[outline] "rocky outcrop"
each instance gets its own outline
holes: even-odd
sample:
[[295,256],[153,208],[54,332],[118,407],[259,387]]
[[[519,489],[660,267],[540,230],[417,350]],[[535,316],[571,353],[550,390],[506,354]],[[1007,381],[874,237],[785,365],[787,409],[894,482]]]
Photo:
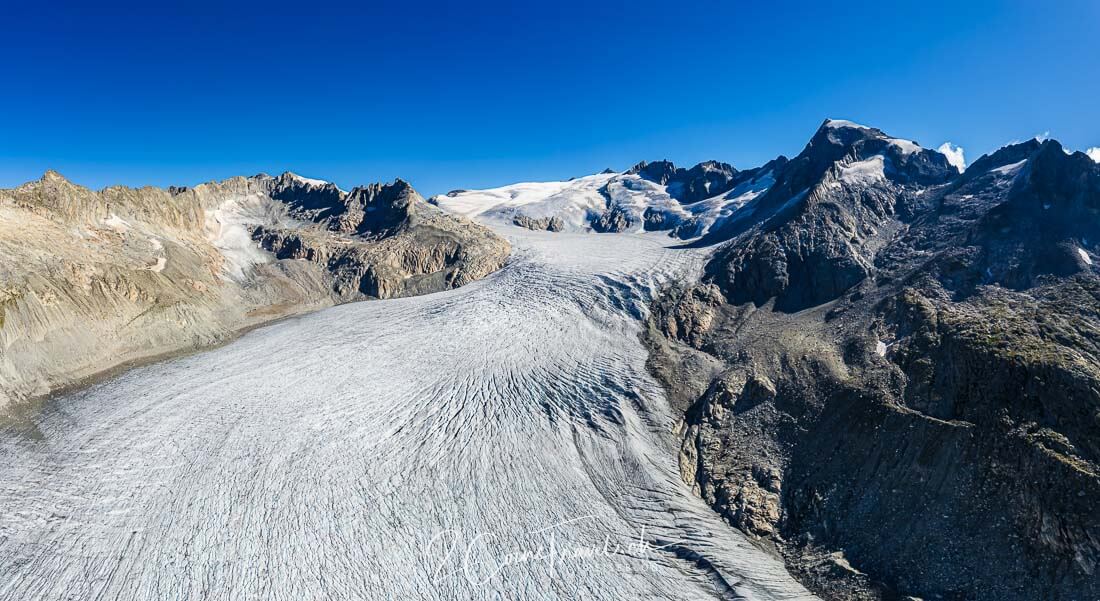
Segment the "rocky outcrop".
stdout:
[[560,216],[555,216],[536,218],[520,214],[518,214],[513,217],[514,224],[527,229],[538,231],[542,231],[559,232],[564,230],[564,223]]
[[332,184],[293,175],[242,177],[186,188],[110,188],[97,192],[73,184],[51,171],[40,180],[0,193],[0,348],[0,407],[43,395],[119,365],[224,341],[243,329],[281,317],[343,302],[426,293],[463,285],[501,268],[510,250],[506,242],[487,229],[429,206],[407,183],[373,184],[345,193]]
[[964,174],[953,173],[942,156],[869,127],[827,121],[803,152],[780,171],[773,186],[726,222],[727,243],[714,254],[701,283],[669,290],[653,307],[649,326],[650,368],[670,389],[670,398],[682,411],[680,464],[684,479],[734,526],[781,549],[791,569],[810,587],[828,599],[1090,599],[1100,596],[1100,578],[1100,384],[1100,279],[1092,263],[1100,233],[1100,167],[1081,153],[1067,153],[1054,141],[1014,144],[975,162]]
[[623,232],[629,229],[634,225],[635,221],[630,211],[621,206],[612,206],[591,221],[591,226],[594,231],[600,233],[618,233]]
[[666,187],[669,195],[685,204],[689,204],[727,192],[735,187],[740,179],[738,170],[728,164],[715,161],[705,161],[688,169],[678,168],[670,161],[664,160],[651,163],[641,162],[626,172],[638,175],[643,178]]

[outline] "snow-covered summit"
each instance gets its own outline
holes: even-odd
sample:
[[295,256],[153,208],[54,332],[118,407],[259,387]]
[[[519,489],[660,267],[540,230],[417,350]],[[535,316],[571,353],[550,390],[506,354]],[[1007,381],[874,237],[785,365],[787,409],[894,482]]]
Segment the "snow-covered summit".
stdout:
[[824,126],[831,128],[851,128],[869,130],[875,129],[868,126],[862,125],[849,120],[839,119],[826,119]]
[[603,232],[664,231],[679,239],[705,238],[704,244],[726,240],[727,225],[765,218],[772,208],[785,206],[818,183],[853,187],[874,185],[887,181],[925,185],[939,184],[959,172],[940,151],[925,149],[913,140],[889,136],[883,130],[842,119],[826,119],[797,158],[789,161],[781,156],[763,166],[743,171],[718,161],[706,161],[689,168],[678,167],[668,160],[641,162],[624,173],[606,172],[565,181],[520,183],[484,190],[458,190],[431,199],[432,203],[457,214],[533,229]]
[[761,169],[740,171],[727,164],[708,160],[689,169],[678,168],[669,161],[658,161],[651,163],[642,162],[624,173],[606,172],[565,181],[549,182],[528,182],[481,190],[459,190],[434,197],[429,201],[448,211],[483,220],[507,223],[532,229],[603,232],[651,230],[668,231],[675,237],[686,239],[703,235],[718,221],[723,219],[767,188],[774,179],[773,171]]
[[307,188],[322,188],[331,186],[341,192],[345,192],[330,181],[313,178],[309,178],[286,170],[278,179],[288,182],[292,182]]
[[303,184],[310,186],[324,186],[330,184],[330,182],[318,179],[304,177],[289,171],[284,174]]
[[839,119],[826,119],[822,126],[822,129],[833,130],[841,130],[845,129],[860,130],[862,135],[884,140],[897,149],[897,151],[903,155],[908,155],[921,152],[924,149],[914,141],[906,139],[892,137],[886,134],[880,129],[860,124],[849,120]]

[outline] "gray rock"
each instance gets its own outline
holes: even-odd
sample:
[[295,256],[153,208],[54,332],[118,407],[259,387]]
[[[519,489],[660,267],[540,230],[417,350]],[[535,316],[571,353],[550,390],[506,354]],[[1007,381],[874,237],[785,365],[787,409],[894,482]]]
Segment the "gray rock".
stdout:
[[555,216],[536,218],[521,214],[516,214],[513,218],[513,223],[523,228],[539,231],[544,231],[559,232],[564,230],[564,223],[560,216]]
[[617,233],[625,231],[631,227],[634,223],[634,218],[628,210],[620,206],[615,206],[603,212],[591,221],[591,226],[594,231],[601,233]]
[[[1100,512],[1092,501],[1100,495],[1100,282],[1092,261],[1100,235],[1100,167],[1081,153],[1066,154],[1055,141],[1016,144],[977,161],[960,176],[935,152],[907,149],[876,129],[824,125],[801,154],[783,167],[773,187],[756,201],[753,216],[719,232],[728,243],[716,252],[700,284],[676,286],[655,303],[649,319],[650,368],[684,410],[680,459],[684,480],[734,525],[777,546],[796,575],[815,592],[834,599],[948,598],[1013,599],[1100,597]],[[848,169],[880,158],[882,177],[853,177]],[[705,374],[703,356],[718,362],[706,387],[680,373]]]

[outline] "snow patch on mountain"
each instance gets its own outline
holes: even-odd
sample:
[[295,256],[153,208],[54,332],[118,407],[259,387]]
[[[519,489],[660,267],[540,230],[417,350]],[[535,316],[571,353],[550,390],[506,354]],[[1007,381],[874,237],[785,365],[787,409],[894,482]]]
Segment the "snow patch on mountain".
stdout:
[[1090,157],[1094,162],[1100,163],[1100,147],[1091,147],[1085,151],[1086,155]]
[[247,226],[265,223],[264,215],[270,210],[265,205],[266,199],[258,194],[231,198],[222,203],[217,209],[205,211],[205,228],[207,237],[225,258],[222,267],[223,276],[238,282],[243,282],[254,265],[268,262],[272,257],[254,243]]
[[1004,176],[1013,175],[1027,162],[1027,159],[992,169],[991,172]]
[[847,120],[836,119],[826,119],[826,125],[831,128],[855,128],[868,130],[873,128]]
[[885,164],[883,155],[874,155],[868,159],[841,166],[839,169],[839,180],[850,185],[869,185],[885,180]]
[[341,192],[345,193],[347,192],[329,181],[318,179],[305,177],[292,172],[287,171],[284,175],[310,188],[321,188],[325,186],[332,185]]
[[331,183],[323,180],[311,178],[307,178],[291,172],[287,173],[294,179],[308,186],[321,187]]
[[919,152],[924,149],[914,142],[909,140],[894,138],[888,138],[890,144],[898,148],[902,155],[907,155]]

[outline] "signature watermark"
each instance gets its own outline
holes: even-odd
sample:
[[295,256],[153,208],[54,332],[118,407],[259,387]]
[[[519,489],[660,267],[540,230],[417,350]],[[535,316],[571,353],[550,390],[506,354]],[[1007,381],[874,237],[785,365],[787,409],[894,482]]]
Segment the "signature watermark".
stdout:
[[655,543],[647,539],[645,526],[641,527],[636,536],[624,536],[605,533],[597,544],[580,544],[564,540],[563,529],[577,527],[582,523],[595,520],[597,516],[588,515],[554,523],[544,527],[505,537],[493,532],[472,532],[450,529],[435,534],[424,552],[433,569],[431,578],[436,582],[450,578],[461,578],[473,586],[483,586],[510,569],[523,569],[537,563],[540,569],[553,577],[560,565],[596,561],[617,556],[644,559],[651,553],[679,545],[681,541]]

